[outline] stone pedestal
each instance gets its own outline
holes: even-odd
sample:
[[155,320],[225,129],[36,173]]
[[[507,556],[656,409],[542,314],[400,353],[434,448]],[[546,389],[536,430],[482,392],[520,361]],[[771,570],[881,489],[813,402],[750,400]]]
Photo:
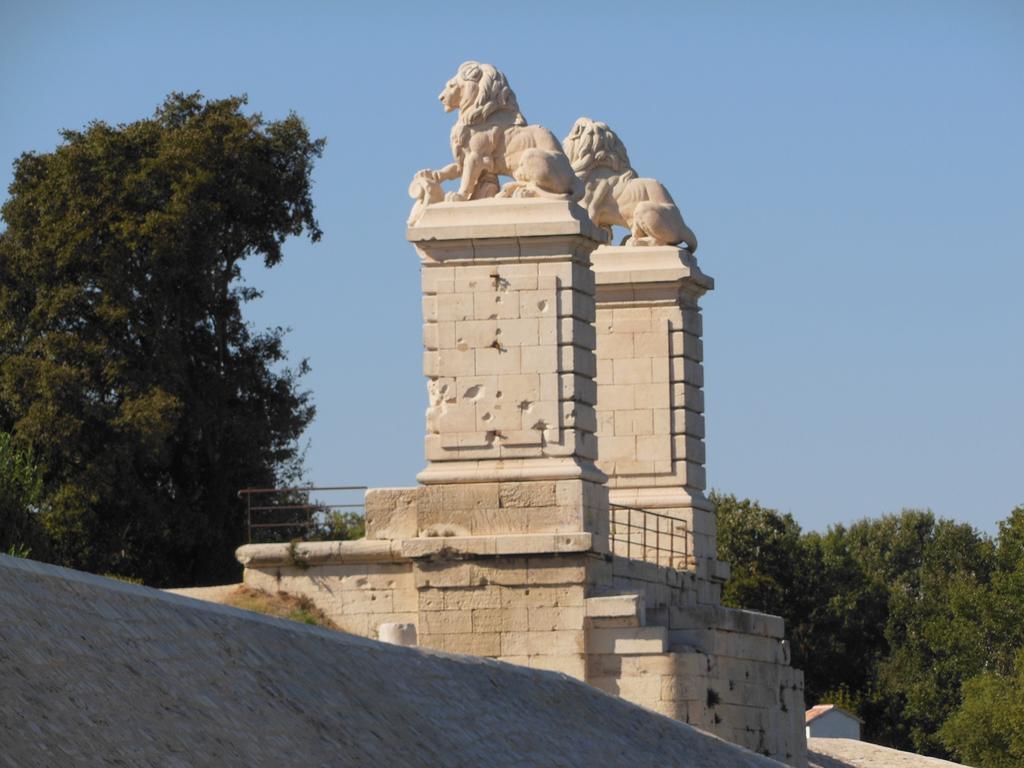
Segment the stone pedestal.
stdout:
[[601,451],[599,466],[607,473],[611,504],[663,513],[680,521],[677,532],[687,536],[690,566],[699,575],[716,581],[728,570],[716,558],[716,530],[712,504],[705,498],[702,333],[699,298],[713,287],[713,280],[701,272],[690,253],[675,247],[631,247],[601,246],[591,255],[596,282],[598,416]]
[[428,465],[417,478],[425,487],[419,500],[420,535],[461,535],[585,531],[601,534],[606,526],[604,474],[597,468],[594,303],[594,282],[588,257],[600,238],[584,211],[572,202],[536,199],[496,199],[430,205],[407,234],[421,258],[424,320],[424,372],[429,382],[425,450]]

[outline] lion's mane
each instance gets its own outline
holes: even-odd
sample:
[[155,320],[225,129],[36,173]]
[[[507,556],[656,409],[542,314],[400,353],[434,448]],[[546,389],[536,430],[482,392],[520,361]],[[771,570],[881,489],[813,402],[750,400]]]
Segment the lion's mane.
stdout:
[[526,121],[519,110],[516,97],[511,89],[505,76],[493,66],[473,61],[466,61],[458,68],[456,77],[464,82],[476,84],[475,97],[471,104],[460,104],[460,112],[459,123],[463,125],[475,125],[484,122],[494,114],[501,111],[511,111],[515,113],[514,125],[525,125]]
[[563,143],[563,147],[575,173],[582,178],[586,178],[594,169],[607,168],[615,173],[635,176],[625,147],[613,130],[606,123],[582,117],[577,120],[568,136]]

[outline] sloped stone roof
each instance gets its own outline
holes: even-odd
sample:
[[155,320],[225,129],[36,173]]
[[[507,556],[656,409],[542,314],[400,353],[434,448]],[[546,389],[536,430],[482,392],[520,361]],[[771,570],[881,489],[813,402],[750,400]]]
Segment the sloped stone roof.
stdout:
[[960,768],[960,764],[885,747],[858,740],[837,738],[809,738],[808,743],[809,768]]

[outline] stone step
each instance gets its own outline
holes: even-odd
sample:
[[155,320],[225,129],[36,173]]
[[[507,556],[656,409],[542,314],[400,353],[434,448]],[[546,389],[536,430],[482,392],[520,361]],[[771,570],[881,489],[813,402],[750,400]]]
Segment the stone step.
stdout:
[[625,593],[624,594],[590,597],[585,600],[586,610],[586,615],[594,626],[612,626],[607,623],[610,619],[615,621],[614,627],[639,627],[645,625],[645,600],[642,593]]
[[674,650],[678,648],[695,648],[710,655],[773,664],[786,665],[790,664],[790,648],[784,640],[752,634],[725,631],[717,629],[690,630],[672,630],[671,635],[671,646]]
[[668,649],[668,630],[664,627],[653,627],[638,627],[591,629],[587,634],[588,653],[601,654],[641,655],[646,654],[662,654]]

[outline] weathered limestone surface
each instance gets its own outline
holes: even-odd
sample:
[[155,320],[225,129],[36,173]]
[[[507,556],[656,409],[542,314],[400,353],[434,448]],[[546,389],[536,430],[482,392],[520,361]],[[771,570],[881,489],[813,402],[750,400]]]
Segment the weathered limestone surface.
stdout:
[[417,478],[424,484],[487,482],[578,478],[600,483],[605,479],[593,464],[596,459],[594,285],[588,254],[598,245],[595,227],[575,203],[545,199],[498,199],[431,205],[408,234],[421,258],[424,302],[424,373],[428,380],[426,455],[429,465]]
[[[600,466],[607,474],[611,504],[659,512],[679,521],[676,532],[687,540],[688,566],[706,583],[700,603],[718,604],[721,584],[728,577],[728,566],[716,558],[716,528],[713,507],[704,495],[705,475],[702,323],[698,299],[713,286],[713,280],[702,272],[689,252],[675,247],[628,247],[602,246],[592,254],[596,293]],[[628,554],[659,562],[658,552],[638,553],[634,550]],[[626,513],[613,511],[613,520],[624,518]]]
[[[540,534],[587,531],[603,536],[607,533],[607,492],[603,485],[581,480],[549,480],[545,481],[513,481],[431,485],[405,489],[372,489],[366,493],[367,538],[374,536],[401,538],[425,537],[429,538],[521,534]],[[596,544],[604,549],[603,539]]]
[[384,765],[406,768],[445,766],[590,766],[608,764],[609,756],[636,766],[768,767],[778,763],[559,675],[467,657],[388,645],[0,554],[0,765],[24,768],[59,766],[181,766]]
[[[378,638],[381,624],[415,623],[420,647],[486,656],[530,667],[557,670],[585,680],[585,596],[607,572],[606,560],[593,551],[593,535],[586,532],[561,534],[514,534],[493,536],[424,537],[403,540],[398,547],[404,554],[402,562],[375,565],[307,562],[307,552],[315,545],[299,544],[294,551],[299,564],[283,562],[288,545],[263,545],[261,557],[251,555],[256,544],[239,549],[239,558],[247,560],[245,584],[272,592],[281,590],[309,596],[341,629],[368,637]],[[267,553],[272,546],[280,555]]]

